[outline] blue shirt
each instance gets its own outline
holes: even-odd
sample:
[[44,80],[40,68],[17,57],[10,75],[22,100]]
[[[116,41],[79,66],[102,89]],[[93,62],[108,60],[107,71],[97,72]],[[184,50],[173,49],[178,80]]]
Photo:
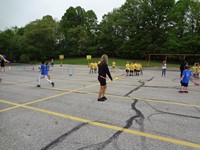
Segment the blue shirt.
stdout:
[[42,64],[40,68],[41,70],[41,75],[46,75],[47,73],[46,65]]
[[182,75],[184,76],[182,80],[182,83],[189,83],[190,77],[192,76],[192,72],[189,70],[186,69],[184,70]]

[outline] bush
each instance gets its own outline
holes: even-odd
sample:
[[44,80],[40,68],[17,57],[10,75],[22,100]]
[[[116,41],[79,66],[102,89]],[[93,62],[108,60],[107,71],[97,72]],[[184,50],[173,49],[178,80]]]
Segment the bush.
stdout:
[[20,62],[23,63],[29,63],[30,59],[28,55],[24,54],[23,53],[20,57]]

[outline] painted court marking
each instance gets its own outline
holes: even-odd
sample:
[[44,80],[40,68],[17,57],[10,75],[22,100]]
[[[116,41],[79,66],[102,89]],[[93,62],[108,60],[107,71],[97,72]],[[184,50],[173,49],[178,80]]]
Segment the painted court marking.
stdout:
[[35,111],[44,113],[52,115],[63,118],[69,119],[75,121],[91,124],[92,125],[101,127],[114,130],[121,131],[132,134],[149,138],[165,142],[181,145],[189,147],[198,148],[200,148],[200,144],[196,144],[194,143],[181,140],[174,139],[165,137],[152,134],[142,132],[134,130],[126,129],[125,129],[121,127],[116,126],[103,123],[101,123],[90,120],[85,119],[72,116],[55,112],[47,110],[34,107],[30,106],[22,105],[24,104],[19,104],[3,100],[0,100],[0,102],[7,104],[13,105]]
[[[100,84],[95,84],[88,86],[81,88],[80,88],[73,90],[69,90],[69,91],[58,94],[44,98],[40,99],[30,102],[22,104],[19,104],[11,102],[4,100],[0,100],[1,103],[9,104],[10,105],[15,105],[12,107],[1,110],[0,111],[1,112],[9,110],[20,107],[39,112],[45,113],[51,115],[57,116],[63,118],[69,119],[75,121],[87,123],[92,125],[110,129],[114,130],[121,131],[132,134],[149,138],[161,141],[190,147],[196,148],[200,148],[200,144],[198,144],[181,140],[179,140],[171,138],[164,137],[152,134],[142,132],[134,130],[126,129],[125,129],[121,127],[111,125],[103,123],[96,122],[94,121],[76,117],[64,114],[51,111],[34,107],[30,106],[26,106],[28,105],[46,100],[64,95],[69,93],[76,92],[83,92],[89,94],[96,94],[96,93],[81,91],[79,90],[81,90],[95,86]],[[142,98],[137,98],[120,96],[108,94],[108,95],[112,97],[116,97],[125,99],[129,99],[131,100],[135,99],[143,101],[153,102],[160,103],[177,105],[182,106],[192,107],[196,107],[200,108],[200,105],[187,104],[176,102],[169,101],[153,100]],[[58,88],[54,90],[62,90]]]

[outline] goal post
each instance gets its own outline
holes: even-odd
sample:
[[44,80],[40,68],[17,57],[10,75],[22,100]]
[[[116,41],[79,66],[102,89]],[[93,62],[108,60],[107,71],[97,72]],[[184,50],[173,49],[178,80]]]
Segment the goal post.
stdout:
[[189,63],[194,63],[195,61],[199,62],[200,60],[200,54],[148,54],[148,56],[146,60],[148,61],[148,66],[150,66],[150,64],[153,59],[158,58],[155,60],[165,60],[167,61],[168,59],[172,59],[173,56],[175,60],[178,61],[183,60],[187,60],[191,62]]

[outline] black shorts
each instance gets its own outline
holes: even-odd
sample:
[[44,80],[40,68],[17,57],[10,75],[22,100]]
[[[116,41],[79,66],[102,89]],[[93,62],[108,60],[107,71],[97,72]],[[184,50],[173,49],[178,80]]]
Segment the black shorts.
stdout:
[[188,83],[185,83],[181,82],[181,86],[188,87]]
[[98,76],[98,81],[99,81],[101,86],[105,86],[106,84],[106,79],[102,78],[103,77]]

